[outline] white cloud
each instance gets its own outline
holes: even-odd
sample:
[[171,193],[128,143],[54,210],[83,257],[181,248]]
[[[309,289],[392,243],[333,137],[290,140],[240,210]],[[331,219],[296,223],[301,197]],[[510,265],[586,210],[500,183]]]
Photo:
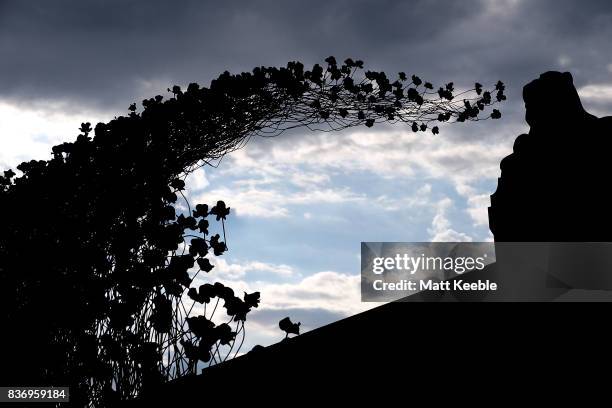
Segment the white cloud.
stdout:
[[487,194],[482,194],[476,195],[469,197],[467,201],[468,205],[467,211],[470,216],[474,222],[474,226],[488,226],[488,208],[490,204],[490,194],[486,193]]
[[386,195],[382,195],[376,198],[375,203],[383,209],[387,211],[399,211],[421,206],[426,206],[430,203],[432,187],[431,184],[425,184],[420,187],[412,194],[407,195],[400,198],[391,198]]
[[272,284],[262,287],[262,296],[269,297],[269,302],[263,306],[269,309],[289,309],[293,308],[310,309],[316,309],[320,308],[342,314],[346,316],[357,313],[365,309],[360,299],[360,275],[350,275],[329,271],[314,273],[296,284]]
[[572,60],[569,56],[565,55],[560,55],[558,58],[558,62],[559,66],[563,68],[567,68],[572,62]]
[[202,193],[195,198],[196,202],[214,202],[218,200],[225,200],[237,216],[251,216],[265,218],[272,218],[285,217],[289,215],[289,210],[280,203],[283,197],[279,192],[272,190],[265,190],[252,187],[242,190],[238,188],[234,189],[224,187]]
[[[498,137],[478,141],[463,137],[450,127],[445,127],[446,135],[435,135],[388,129],[368,132],[358,131],[336,133],[307,133],[298,139],[281,136],[273,140],[267,140],[263,143],[252,144],[228,156],[230,163],[222,172],[231,172],[231,174],[250,174],[254,169],[265,174],[284,174],[283,178],[296,174],[307,172],[309,178],[316,178],[320,185],[327,180],[326,176],[338,170],[344,174],[362,172],[388,179],[424,177],[449,179],[455,183],[468,183],[476,180],[497,178],[499,174],[499,160],[511,152],[513,137]],[[512,135],[517,133],[512,129]]]
[[453,201],[448,197],[441,200],[437,203],[437,211],[432,221],[431,228],[427,231],[430,233],[432,242],[469,242],[473,239],[468,235],[464,233],[456,231],[451,228],[451,224],[447,217],[447,210],[453,206]]
[[597,84],[592,84],[579,88],[578,92],[585,109],[591,113],[598,116],[605,116],[609,115],[612,108],[612,83],[599,83]]
[[80,110],[60,104],[50,102],[34,105],[16,104],[0,100],[0,167],[14,167],[23,161],[47,159],[51,157],[51,147],[60,143],[68,141],[74,141],[79,133],[81,123],[90,122],[94,125],[107,115],[100,112]]
[[222,279],[227,279],[232,280],[244,278],[247,273],[254,272],[264,273],[286,278],[293,276],[297,273],[295,271],[291,266],[284,264],[274,264],[257,261],[249,261],[242,263],[235,262],[231,263],[223,258],[211,256],[211,262],[215,267],[213,270],[215,275]]
[[590,102],[601,103],[612,103],[612,84],[601,83],[603,84],[593,84],[581,87],[578,91],[581,100]]
[[347,187],[339,188],[310,189],[293,192],[281,191],[280,186],[269,186],[264,189],[251,185],[245,188],[241,184],[232,188],[224,187],[204,192],[196,196],[196,202],[213,202],[217,200],[225,200],[238,216],[252,216],[266,218],[288,217],[290,213],[289,205],[310,205],[326,203],[341,203],[361,201],[365,200],[365,196],[354,193]]
[[305,188],[309,188],[319,186],[330,182],[330,178],[328,174],[311,172],[296,172],[291,175],[290,180],[291,183],[297,186]]
[[479,193],[474,187],[466,184],[458,184],[455,189],[462,197],[466,198],[467,203],[467,207],[466,211],[472,220],[474,226],[488,226],[488,208],[490,205],[490,196],[492,192]]
[[188,191],[200,191],[208,187],[210,183],[206,176],[206,172],[204,168],[199,168],[194,171],[188,175],[185,181]]
[[[249,282],[213,274],[215,268],[209,277],[220,281],[232,288],[237,293],[259,291],[261,295],[261,301],[260,310],[283,310],[296,309],[317,310],[322,309],[345,316],[349,316],[370,308],[377,304],[362,303],[360,296],[360,275],[352,275],[331,271],[324,271],[312,274],[296,282],[290,283],[274,283],[261,281]],[[247,266],[242,264],[239,269]]]
[[[501,135],[484,140],[461,136],[452,126],[444,129],[445,135],[435,135],[384,128],[376,131],[357,131],[334,133],[306,133],[298,137],[290,136],[261,140],[227,156],[225,166],[219,169],[219,176],[237,178],[226,187],[216,189],[201,195],[204,200],[223,199],[230,202],[238,215],[274,218],[289,216],[292,212],[290,206],[326,203],[368,202],[379,206],[384,210],[393,211],[412,208],[430,203],[431,184],[437,180],[451,182],[461,195],[469,199],[478,192],[470,185],[483,180],[495,180],[499,175],[499,160],[511,152],[512,137],[501,137],[505,134],[516,134],[515,129],[500,128]],[[362,172],[389,182],[396,179],[407,180],[418,180],[421,189],[403,195],[385,194],[370,198],[363,192],[339,186],[330,176],[359,177]],[[482,225],[482,214],[486,209],[468,211],[478,225]],[[482,201],[472,200],[472,204],[479,205]]]
[[523,0],[483,0],[483,4],[485,8],[482,14],[483,17],[492,18],[502,18],[507,19],[514,15],[518,10]]

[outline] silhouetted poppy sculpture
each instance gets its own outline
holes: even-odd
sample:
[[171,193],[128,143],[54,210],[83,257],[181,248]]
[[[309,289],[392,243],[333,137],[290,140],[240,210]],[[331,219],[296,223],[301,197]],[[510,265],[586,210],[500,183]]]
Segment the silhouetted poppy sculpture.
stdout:
[[289,317],[286,317],[279,321],[279,328],[286,333],[286,337],[284,338],[288,338],[290,334],[300,335],[300,330],[301,322],[293,323],[290,319]]
[[[286,130],[300,127],[330,131],[361,125],[370,127],[381,122],[406,122],[414,132],[439,132],[437,122],[459,122],[500,117],[499,111],[487,107],[506,98],[501,81],[488,92],[479,83],[468,91],[456,92],[452,83],[439,87],[402,73],[392,80],[383,72],[363,71],[363,61],[348,59],[341,64],[329,56],[325,66],[317,64],[307,71],[300,62],[289,62],[286,67],[262,67],[234,76],[226,71],[205,88],[193,83],[184,90],[175,85],[168,100],[160,95],[142,102],[143,110],[138,113],[136,104],[130,105],[128,114],[94,126],[84,122],[75,141],[54,146],[51,160],[24,162],[17,167],[21,176],[8,169],[0,179],[0,299],[3,311],[1,318],[5,354],[2,384],[70,385],[72,405],[106,406],[114,400],[131,398],[164,381],[195,372],[198,361],[212,363],[225,360],[244,341],[244,322],[249,311],[259,305],[258,292],[239,297],[220,283],[191,287],[195,274],[212,270],[209,253],[220,256],[228,249],[221,234],[210,231],[220,223],[224,236],[224,223],[231,209],[221,201],[211,208],[202,203],[177,214],[177,199],[184,199],[185,176],[199,166],[217,163],[225,154],[243,146],[253,136],[276,136]],[[223,324],[212,322],[221,300],[229,319]]]

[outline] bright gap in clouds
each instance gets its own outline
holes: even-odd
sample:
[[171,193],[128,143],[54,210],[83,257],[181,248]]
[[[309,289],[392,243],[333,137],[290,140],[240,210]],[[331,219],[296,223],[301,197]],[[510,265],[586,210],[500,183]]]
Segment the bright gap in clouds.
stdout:
[[[480,241],[492,239],[488,229],[487,208],[499,174],[499,161],[510,152],[516,129],[509,127],[491,138],[466,137],[461,128],[448,126],[444,135],[433,136],[386,128],[372,131],[353,130],[340,133],[304,133],[257,141],[227,156],[220,167],[200,169],[188,177],[189,199],[195,203],[213,203],[222,199],[233,209],[227,224],[230,251],[215,261],[216,267],[203,281],[219,279],[236,289],[262,292],[262,305],[247,322],[251,335],[256,331],[253,343],[269,343],[280,339],[277,321],[286,316],[301,320],[305,328],[311,329],[377,305],[360,301],[359,274],[359,250],[361,241]],[[280,274],[272,272],[281,265],[290,269],[292,273]],[[254,264],[269,272],[255,271]]]
[[609,116],[612,111],[612,83],[599,83],[597,84],[592,84],[581,87],[578,89],[578,93],[584,106],[587,111],[597,116]]
[[91,122],[93,127],[97,122],[109,120],[112,116],[101,112],[89,111],[81,109],[73,113],[65,113],[75,109],[65,105],[52,103],[32,105],[18,104],[0,100],[0,171],[13,168],[23,161],[36,160],[45,160],[51,158],[51,147],[60,143],[75,140],[79,133],[80,124],[84,122]]

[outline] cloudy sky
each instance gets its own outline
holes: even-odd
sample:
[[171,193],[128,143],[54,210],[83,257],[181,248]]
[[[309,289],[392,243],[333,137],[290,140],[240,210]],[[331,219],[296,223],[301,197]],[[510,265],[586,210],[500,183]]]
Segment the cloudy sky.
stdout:
[[486,214],[490,194],[495,191],[500,159],[510,153],[514,137],[528,130],[523,121],[522,86],[547,70],[571,71],[586,108],[599,115],[612,112],[612,3],[606,1],[446,0],[380,1],[240,1],[8,1],[0,0],[0,170],[12,167],[24,160],[49,158],[51,145],[75,139],[81,122],[106,121],[127,111],[129,104],[164,92],[171,84],[206,83],[223,71],[240,72],[261,65],[283,65],[294,59],[310,65],[331,55],[363,59],[369,68],[394,74],[401,70],[437,84],[452,81],[459,87],[471,87],[475,81],[490,85],[501,79],[507,84],[508,101],[502,106],[502,120],[442,126],[440,135],[416,134],[401,126],[357,129],[334,134],[296,132],[273,139],[254,140],[244,149],[227,156],[218,168],[205,168],[189,177],[189,200],[210,203],[223,198],[233,210],[228,225],[229,252],[217,264],[209,279],[225,281],[234,287],[262,291],[262,305],[249,322],[249,345],[270,343],[283,337],[275,324],[287,314],[310,329],[372,307],[359,301],[359,250],[361,241],[446,241],[490,239]]

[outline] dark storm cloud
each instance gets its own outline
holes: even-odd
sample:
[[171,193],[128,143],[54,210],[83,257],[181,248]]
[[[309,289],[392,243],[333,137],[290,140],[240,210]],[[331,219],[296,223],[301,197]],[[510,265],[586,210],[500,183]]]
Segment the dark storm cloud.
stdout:
[[144,1],[96,2],[41,1],[37,2],[5,2],[0,13],[0,51],[4,61],[0,69],[0,92],[6,96],[93,98],[103,104],[113,104],[137,93],[139,84],[151,80],[182,82],[197,81],[206,82],[225,69],[238,70],[250,69],[256,65],[284,64],[291,59],[318,61],[330,54],[367,56],[385,54],[399,43],[420,42],[435,38],[441,27],[427,23],[427,16],[437,9],[446,10],[443,20],[458,21],[467,14],[458,7],[442,7],[443,1],[414,2],[409,8],[400,2],[332,2],[319,0],[310,2],[289,1],[277,2],[181,2],[179,7],[175,2]]
[[174,83],[184,84],[193,81],[205,83],[224,70],[239,71],[258,65],[278,65],[297,58],[307,63],[319,62],[328,55],[360,57],[375,69],[400,70],[417,73],[433,81],[448,80],[463,81],[504,79],[511,86],[509,96],[520,98],[520,86],[544,70],[561,69],[559,62],[563,56],[579,83],[609,80],[606,65],[612,62],[608,43],[612,29],[610,2],[485,0],[453,1],[434,0],[404,1],[336,1],[330,0],[257,2],[253,1],[201,2],[124,1],[0,1],[0,98],[26,101],[50,99],[74,102],[100,108],[121,109],[131,101],[163,90]]

